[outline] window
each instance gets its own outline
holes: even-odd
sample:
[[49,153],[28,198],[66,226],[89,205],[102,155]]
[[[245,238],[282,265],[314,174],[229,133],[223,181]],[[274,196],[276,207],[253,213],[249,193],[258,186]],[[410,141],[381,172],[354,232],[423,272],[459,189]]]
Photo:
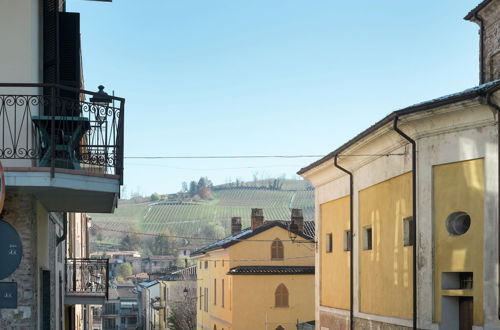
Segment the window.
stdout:
[[332,233],[328,233],[327,235],[326,233],[326,251],[327,253],[331,253],[332,251]]
[[280,284],[277,288],[275,292],[275,307],[288,307],[288,291],[286,287],[282,284]]
[[403,227],[404,233],[403,242],[404,246],[412,246],[414,245],[413,238],[414,240],[413,225],[413,217],[411,216],[412,217],[407,217],[403,219]]
[[204,264],[204,268],[207,269],[208,267],[208,261],[205,261]]
[[277,237],[273,242],[271,248],[271,259],[276,260],[280,260],[284,258],[284,251],[282,242]]
[[204,288],[204,311],[207,312],[208,312],[208,288]]
[[223,278],[222,280],[222,284],[221,288],[222,292],[221,299],[221,306],[224,307],[225,299],[224,294],[225,296],[224,280]]
[[278,330],[286,330],[280,325],[275,329]]
[[448,232],[449,232],[451,236],[457,236],[465,234],[469,230],[471,223],[471,218],[467,213],[463,212],[454,212],[449,215],[446,220],[446,228]]
[[364,228],[363,229],[363,250],[372,250],[372,227],[366,227]]
[[351,230],[346,230],[348,231],[344,231],[344,251],[351,251],[351,249],[352,235]]
[[214,280],[214,300],[213,304],[216,305],[216,301],[217,287],[217,283],[215,278]]
[[222,267],[224,267],[224,258],[222,261]]
[[214,263],[214,267],[217,267],[217,261],[215,259]]

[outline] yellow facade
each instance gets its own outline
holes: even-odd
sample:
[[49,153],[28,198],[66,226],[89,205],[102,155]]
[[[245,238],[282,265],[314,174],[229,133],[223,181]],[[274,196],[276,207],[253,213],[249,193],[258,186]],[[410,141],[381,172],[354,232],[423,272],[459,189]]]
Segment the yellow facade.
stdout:
[[[288,231],[276,225],[252,237],[247,241],[242,241],[227,248],[211,251],[195,259],[198,267],[197,292],[198,297],[197,312],[197,329],[238,330],[246,330],[265,329],[274,330],[279,324],[285,329],[296,329],[296,321],[302,322],[314,320],[314,275],[227,275],[230,269],[237,266],[278,265],[295,265],[314,266],[314,244],[308,243],[290,243],[288,235]],[[289,291],[289,307],[275,307],[275,290],[279,284],[284,284]],[[277,238],[282,241],[284,248],[284,260],[271,260],[271,247],[272,241]]]
[[[404,246],[404,219],[412,216],[412,178],[411,173],[406,173],[365,189],[359,192],[359,226],[358,230],[359,236],[359,289],[360,311],[366,313],[403,318],[412,318],[412,246]],[[364,249],[366,229],[372,227],[372,249]]]
[[[350,278],[349,274],[350,264],[350,252],[344,249],[345,232],[350,229],[349,196],[347,196],[320,205],[320,210],[321,214],[320,229],[320,270],[321,274],[320,279],[320,304],[324,306],[348,310],[350,309]],[[331,252],[327,251],[327,242],[329,233],[332,237],[332,245]]]
[[[435,269],[434,277],[435,288],[435,310],[434,319],[436,323],[441,323],[441,315],[442,297],[468,296],[473,298],[473,323],[480,326],[483,322],[483,256],[484,192],[484,159],[478,159],[466,161],[446,164],[433,167],[434,213]],[[444,272],[473,272],[473,278],[472,289],[464,290],[452,290],[443,288],[442,277]],[[458,236],[451,235],[446,228],[446,219],[452,213],[458,211],[465,212],[470,215],[471,221],[468,231]]]

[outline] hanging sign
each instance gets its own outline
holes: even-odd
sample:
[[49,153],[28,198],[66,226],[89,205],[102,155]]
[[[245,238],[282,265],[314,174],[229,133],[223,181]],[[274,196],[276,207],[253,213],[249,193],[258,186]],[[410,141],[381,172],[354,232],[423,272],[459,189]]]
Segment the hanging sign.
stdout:
[[0,309],[9,308],[17,308],[17,283],[15,282],[0,282]]
[[5,196],[5,180],[4,171],[1,161],[0,163],[0,213],[2,212],[4,204]]
[[12,274],[18,267],[21,261],[22,257],[22,247],[21,240],[17,232],[13,226],[6,222],[0,219],[0,280],[5,278]]

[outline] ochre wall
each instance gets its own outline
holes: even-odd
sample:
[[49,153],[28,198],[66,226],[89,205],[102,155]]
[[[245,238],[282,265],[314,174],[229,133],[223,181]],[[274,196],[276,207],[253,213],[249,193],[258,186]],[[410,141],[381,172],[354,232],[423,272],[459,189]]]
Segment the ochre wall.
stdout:
[[[466,161],[433,166],[434,219],[435,271],[434,275],[435,289],[435,307],[434,316],[435,322],[441,322],[441,295],[458,296],[473,296],[474,325],[483,325],[483,264],[484,182],[484,159],[478,159]],[[473,290],[442,290],[442,272],[473,272]],[[469,229],[465,234],[458,236],[451,236],[446,229],[446,219],[450,213],[461,211],[468,213],[471,218],[471,224]]]
[[[403,219],[412,215],[412,173],[407,173],[359,191],[359,226],[358,230],[359,254],[359,289],[360,311],[366,313],[403,318],[412,318],[412,246],[405,247],[403,240]],[[363,250],[363,229],[366,225],[372,227],[373,250]]]
[[[324,306],[350,310],[350,279],[349,275],[350,267],[350,251],[344,251],[344,232],[350,228],[349,207],[349,196],[346,196],[320,205],[320,211],[321,216],[320,227],[320,235],[319,239],[320,247],[320,304]],[[326,237],[327,233],[332,233],[332,252],[328,253],[326,251],[327,244]]]

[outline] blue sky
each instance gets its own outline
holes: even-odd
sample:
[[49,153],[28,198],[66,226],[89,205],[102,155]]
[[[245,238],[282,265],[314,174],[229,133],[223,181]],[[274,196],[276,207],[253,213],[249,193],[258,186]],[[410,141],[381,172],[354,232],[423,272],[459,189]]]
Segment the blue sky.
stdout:
[[[115,0],[111,3],[69,0],[67,10],[80,12],[85,89],[96,90],[99,84],[105,85],[107,91],[126,98],[126,156],[269,155],[326,154],[392,111],[416,103],[478,85],[478,26],[462,19],[480,0],[401,1],[335,0],[181,0]],[[125,183],[128,193],[139,192],[143,194],[177,192],[183,183],[206,175],[217,184],[236,178],[250,180],[255,173],[262,176],[294,175],[297,170],[316,159],[148,160],[127,159],[125,163]]]

